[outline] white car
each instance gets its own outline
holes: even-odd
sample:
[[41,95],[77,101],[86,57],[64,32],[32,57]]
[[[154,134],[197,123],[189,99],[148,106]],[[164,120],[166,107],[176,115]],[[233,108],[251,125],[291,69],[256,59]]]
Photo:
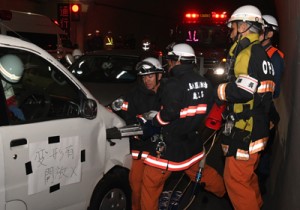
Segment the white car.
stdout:
[[123,120],[98,103],[84,86],[61,64],[45,51],[35,45],[16,38],[0,35],[0,62],[2,56],[9,54],[18,56],[24,64],[24,74],[20,82],[12,85],[14,95],[18,103],[14,108],[14,112],[10,112],[3,88],[0,84],[0,203],[0,210],[41,210],[68,209],[72,210],[95,209],[130,209],[130,189],[128,181],[128,174],[131,161],[128,138],[114,139],[110,143],[106,137],[106,129],[113,127],[121,127],[125,125]]

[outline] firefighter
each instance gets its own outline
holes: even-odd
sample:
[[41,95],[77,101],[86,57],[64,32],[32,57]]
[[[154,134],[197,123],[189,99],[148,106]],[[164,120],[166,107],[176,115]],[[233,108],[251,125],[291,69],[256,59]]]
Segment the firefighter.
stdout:
[[[138,63],[136,67],[140,81],[139,85],[124,97],[124,101],[122,107],[122,111],[121,115],[127,124],[136,124],[140,119],[140,115],[146,112],[159,110],[160,106],[161,81],[163,72],[163,68],[157,58],[152,57],[148,57]],[[133,159],[129,177],[131,189],[132,189],[132,210],[137,210],[141,209],[140,199],[141,193],[141,188],[144,169],[144,159],[151,149],[155,150],[156,145],[155,140],[156,136],[151,136],[156,133],[159,134],[159,129],[155,128],[151,126],[148,126],[149,130],[143,136],[131,138],[130,142],[131,148],[131,154]]]
[[[277,40],[279,28],[277,20],[273,16],[269,15],[263,15],[264,25],[264,32],[261,34],[260,39],[262,45],[272,62],[274,68],[275,74],[275,91],[272,99],[277,99],[280,93],[280,80],[282,76],[284,69],[284,53],[274,46],[274,45]],[[274,140],[275,135],[278,123],[279,123],[280,117],[279,113],[278,113],[274,103],[272,103],[270,110],[270,137],[268,141],[267,146],[261,155],[260,162],[258,168],[258,173],[260,185],[260,188],[263,194],[266,190],[265,185],[266,180],[269,176],[270,170],[270,164],[271,146]]]
[[219,84],[216,90],[216,102],[219,104],[226,102],[227,106],[227,110],[223,115],[226,121],[221,133],[222,148],[225,156],[224,177],[225,187],[235,210],[259,210],[263,203],[259,189],[258,180],[255,170],[258,164],[260,155],[260,151],[264,150],[268,140],[269,134],[269,122],[268,115],[273,93],[275,88],[274,77],[274,69],[265,51],[259,41],[259,35],[262,31],[263,21],[261,13],[257,7],[250,5],[245,5],[235,10],[228,21],[228,27],[231,28],[231,36],[235,41],[230,50],[231,56],[234,58],[232,79],[226,83]]
[[[158,209],[158,201],[166,180],[171,175],[172,171],[184,171],[194,181],[199,168],[199,163],[205,156],[203,148],[203,140],[197,130],[203,122],[206,115],[211,107],[213,100],[212,94],[213,90],[211,83],[206,79],[193,71],[193,69],[196,64],[196,57],[193,49],[189,44],[175,44],[172,48],[167,57],[169,65],[169,76],[163,88],[161,108],[159,112],[153,117],[146,113],[144,115],[146,119],[150,121],[155,126],[161,127],[162,131],[162,135],[157,143],[156,152],[151,151],[145,160],[145,165],[142,187],[141,201],[143,210],[147,209],[151,210]],[[206,165],[203,174],[201,182],[205,184],[205,189],[212,192],[221,198],[225,193],[225,187],[222,177],[212,168]]]
[[23,75],[24,70],[24,66],[21,60],[18,56],[12,54],[8,54],[3,56],[0,58],[0,71],[1,81],[4,91],[6,99],[6,103],[11,114],[10,116],[14,119],[24,121],[25,117],[22,111],[18,106],[18,102],[15,95],[14,90],[12,85],[19,82],[21,79]]
[[278,34],[279,28],[277,20],[272,16],[270,15],[263,15],[264,25],[264,31],[260,37],[260,40],[262,45],[266,51],[272,62],[275,72],[275,85],[276,83],[275,91],[273,97],[274,98],[278,98],[278,97],[280,93],[280,79],[282,76],[284,69],[284,53],[274,46],[273,43]]
[[114,40],[113,36],[112,31],[108,31],[105,37],[104,38],[104,49],[106,50],[110,50],[114,49]]

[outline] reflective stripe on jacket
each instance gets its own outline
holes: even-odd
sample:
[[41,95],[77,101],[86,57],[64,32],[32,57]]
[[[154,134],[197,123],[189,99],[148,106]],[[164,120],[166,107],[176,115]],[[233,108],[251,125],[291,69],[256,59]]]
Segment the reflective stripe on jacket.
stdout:
[[249,34],[240,41],[247,38],[249,44],[242,49],[236,56],[236,59],[234,65],[234,75],[236,79],[235,81],[229,81],[228,83],[219,85],[218,90],[218,99],[227,101],[227,103],[231,111],[237,116],[241,116],[242,119],[237,117],[234,128],[230,136],[223,135],[222,145],[225,156],[234,156],[238,159],[248,159],[250,154],[258,152],[264,149],[269,135],[269,126],[268,113],[275,87],[274,78],[274,69],[272,64],[265,51],[259,43],[257,34]]
[[185,170],[203,158],[203,140],[197,131],[203,122],[206,115],[209,111],[213,100],[213,91],[211,83],[205,78],[194,72],[194,64],[184,64],[175,66],[171,71],[171,76],[165,84],[162,94],[162,107],[161,109],[153,120],[154,125],[162,127],[163,140],[166,142],[166,149],[163,155],[158,157],[156,153],[150,153],[145,160],[145,163],[155,167],[172,171],[176,171]]

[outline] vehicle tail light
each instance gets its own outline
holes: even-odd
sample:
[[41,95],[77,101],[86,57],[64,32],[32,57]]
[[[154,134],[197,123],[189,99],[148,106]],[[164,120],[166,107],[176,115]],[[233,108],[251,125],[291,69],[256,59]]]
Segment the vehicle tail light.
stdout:
[[189,23],[195,23],[199,22],[199,20],[200,14],[195,12],[189,12],[185,14],[184,22]]
[[212,12],[212,18],[215,19],[224,19],[222,20],[227,19],[227,13],[225,12],[218,13],[216,12]]

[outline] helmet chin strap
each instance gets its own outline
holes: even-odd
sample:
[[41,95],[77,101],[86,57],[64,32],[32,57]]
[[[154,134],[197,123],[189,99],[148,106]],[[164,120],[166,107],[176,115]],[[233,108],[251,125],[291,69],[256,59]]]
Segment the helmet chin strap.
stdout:
[[[262,41],[261,42],[261,43],[265,41],[270,40],[271,42],[271,38],[269,38],[268,39],[267,34],[271,31],[266,29],[264,32],[264,37]],[[267,37],[267,38],[266,39],[266,37]]]
[[[250,24],[244,31],[240,32],[237,30],[237,35],[235,36],[233,41],[235,42],[239,42],[241,40],[242,34],[250,29],[254,24],[251,22]],[[238,27],[238,22],[237,25]]]

